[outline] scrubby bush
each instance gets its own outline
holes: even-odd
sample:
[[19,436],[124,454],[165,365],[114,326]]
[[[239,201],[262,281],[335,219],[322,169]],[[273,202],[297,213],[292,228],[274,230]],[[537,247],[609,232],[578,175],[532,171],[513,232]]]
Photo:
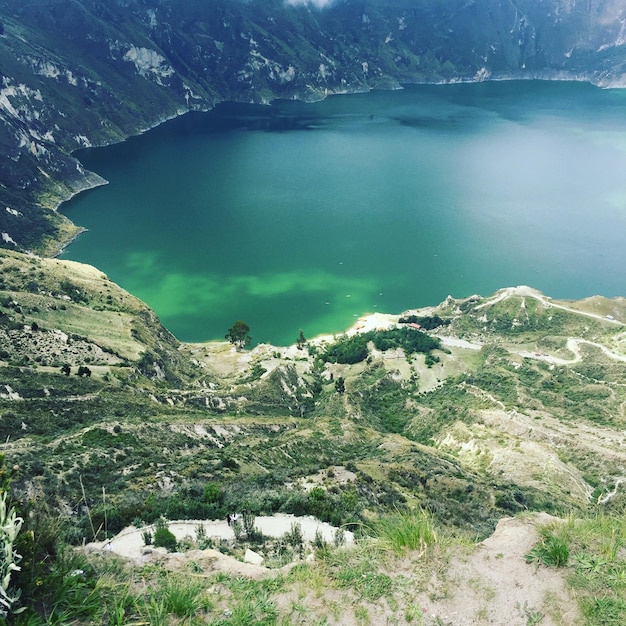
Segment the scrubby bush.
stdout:
[[372,342],[377,350],[384,351],[400,348],[408,355],[416,353],[422,353],[429,354],[432,350],[441,348],[441,343],[439,339],[431,337],[427,334],[415,328],[396,328],[383,331],[372,331],[348,337],[343,337],[328,347],[322,358],[324,362],[347,364],[352,364],[364,361],[368,356],[368,343]]
[[166,522],[163,518],[160,518],[156,524],[153,540],[153,545],[156,547],[164,547],[170,552],[176,551],[177,547],[177,540],[175,536],[168,528]]
[[224,498],[224,494],[223,490],[219,484],[211,482],[205,486],[204,491],[204,499],[205,503],[210,504],[218,504],[222,502]]
[[399,318],[399,323],[404,324],[416,324],[425,330],[433,330],[441,326],[448,325],[451,323],[449,319],[444,319],[437,315],[431,316],[424,316],[410,315]]

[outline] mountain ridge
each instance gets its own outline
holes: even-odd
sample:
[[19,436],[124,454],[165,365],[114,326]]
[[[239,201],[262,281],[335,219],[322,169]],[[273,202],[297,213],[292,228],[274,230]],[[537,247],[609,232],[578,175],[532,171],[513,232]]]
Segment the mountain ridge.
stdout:
[[[381,0],[335,0],[319,11],[310,2],[202,0],[0,0],[0,235],[0,438],[0,496],[18,509],[24,524],[15,547],[25,560],[8,575],[26,612],[8,616],[11,623],[209,623],[452,624],[623,623],[626,618],[626,475],[626,299],[597,297],[560,302],[522,285],[400,313],[365,316],[344,332],[285,347],[263,344],[241,352],[228,342],[181,343],[162,325],[153,310],[90,266],[25,253],[53,254],[79,230],[55,210],[64,199],[102,181],[71,156],[76,148],[119,141],[189,109],[206,109],[225,99],[265,102],[277,97],[319,98],[328,93],[397,87],[401,81],[454,81],[522,77],[575,78],[603,85],[624,85],[624,8],[614,0],[489,1]],[[172,550],[212,546],[240,560],[252,549],[275,568],[261,582],[215,571],[216,555],[201,549],[164,557],[157,547],[145,547],[151,561],[135,568],[102,550],[85,554],[71,546],[106,540],[131,523],[142,529],[146,544],[168,519],[223,520],[240,510],[250,526],[235,540],[212,544],[202,533],[169,545]],[[254,515],[309,515],[358,534],[354,551],[318,539],[305,547],[294,524],[288,536],[271,543],[254,534]],[[541,583],[525,594],[528,577],[568,585],[565,597],[549,597]],[[0,617],[21,602],[1,596]],[[510,528],[523,532],[511,551]],[[407,527],[412,541],[392,544]]]
[[53,253],[78,231],[57,209],[60,203],[103,180],[85,170],[71,154],[77,148],[116,142],[189,110],[207,110],[222,101],[268,102],[276,98],[318,99],[328,94],[397,87],[402,82],[442,82],[504,78],[565,78],[590,81],[602,85],[622,85],[626,62],[620,21],[624,9],[610,0],[586,3],[555,0],[538,6],[529,0],[513,3],[457,1],[445,5],[429,0],[417,4],[409,0],[387,3],[364,0],[337,0],[320,10],[305,3],[293,7],[280,0],[255,0],[245,3],[226,0],[175,2],[101,2],[97,0],[26,0],[15,7],[13,1],[0,4],[0,65],[3,76],[0,91],[0,141],[6,156],[0,169],[1,245],[11,249]]

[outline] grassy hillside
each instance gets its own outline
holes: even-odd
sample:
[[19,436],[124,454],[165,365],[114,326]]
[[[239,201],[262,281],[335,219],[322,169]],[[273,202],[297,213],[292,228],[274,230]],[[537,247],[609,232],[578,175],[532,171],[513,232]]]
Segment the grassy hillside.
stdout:
[[[313,516],[370,537],[379,520],[422,510],[441,536],[474,541],[489,537],[504,516],[543,511],[562,517],[618,516],[624,513],[624,424],[626,420],[626,300],[595,298],[578,302],[556,302],[529,288],[505,289],[491,296],[447,301],[427,310],[364,318],[342,337],[319,337],[302,348],[262,346],[238,353],[229,343],[181,345],[159,322],[153,312],[93,268],[74,263],[3,252],[0,257],[0,434],[6,466],[20,465],[12,480],[12,492],[28,515],[26,529],[41,518],[55,520],[54,540],[72,544],[104,539],[132,523],[139,526],[164,519],[222,519],[234,509],[256,516],[283,513]],[[22,584],[27,597],[38,597],[37,580],[49,580],[34,569]],[[209,623],[277,623],[271,620]],[[367,599],[377,606],[386,592]],[[626,541],[620,526],[615,540]],[[39,601],[51,611],[50,598]],[[613,557],[623,557],[620,543]]]

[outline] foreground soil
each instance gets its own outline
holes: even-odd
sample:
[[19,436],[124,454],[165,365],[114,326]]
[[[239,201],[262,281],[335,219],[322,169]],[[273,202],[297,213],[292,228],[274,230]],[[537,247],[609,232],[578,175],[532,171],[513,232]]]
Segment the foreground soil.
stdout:
[[[539,538],[538,527],[550,523],[558,523],[558,519],[542,513],[536,515],[502,519],[491,537],[473,546],[463,545],[439,549],[433,554],[413,553],[385,563],[386,574],[404,579],[409,589],[404,598],[405,611],[391,610],[385,598],[375,602],[354,599],[350,590],[327,587],[321,597],[310,589],[295,588],[274,598],[277,606],[287,606],[297,594],[300,604],[307,606],[308,618],[297,623],[319,623],[320,617],[325,623],[350,626],[361,624],[365,610],[371,623],[418,624],[425,626],[526,626],[537,623],[543,626],[575,625],[582,622],[574,600],[567,589],[563,570],[527,563],[525,557]],[[141,529],[129,527],[108,542],[89,544],[90,552],[112,552],[141,565],[156,562],[172,572],[186,571],[190,561],[206,575],[220,574],[257,580],[275,577],[292,569],[293,563],[279,569],[271,569],[257,563],[247,563],[211,549],[172,554],[145,546]],[[255,525],[267,536],[278,537],[289,531],[293,523],[300,524],[305,541],[311,542],[317,532],[330,542],[337,530],[311,517],[277,515],[256,518]],[[234,540],[232,528],[224,521],[196,521],[172,521],[168,528],[179,538],[192,537],[199,524],[203,525],[209,538]],[[342,606],[342,610],[329,616],[327,606]],[[346,537],[346,546],[357,546],[349,532]]]

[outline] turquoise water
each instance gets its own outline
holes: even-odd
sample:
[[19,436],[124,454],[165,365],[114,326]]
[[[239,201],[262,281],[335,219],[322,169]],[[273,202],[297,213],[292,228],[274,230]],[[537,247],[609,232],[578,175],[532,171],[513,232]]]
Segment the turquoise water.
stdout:
[[287,345],[296,341],[300,327],[306,336],[346,330],[360,314],[376,311],[395,313],[440,302],[447,296],[488,295],[502,287],[526,283],[556,298],[626,295],[626,91],[598,89],[586,84],[518,81],[459,85],[412,86],[400,91],[331,97],[320,103],[278,102],[271,106],[225,104],[206,114],[192,113],[119,145],[79,152],[85,166],[105,177],[111,184],[77,196],[62,211],[87,230],[65,252],[63,257],[95,265],[116,282],[153,307],[165,325],[182,341],[200,341],[222,337],[237,318],[250,324],[253,341]]

